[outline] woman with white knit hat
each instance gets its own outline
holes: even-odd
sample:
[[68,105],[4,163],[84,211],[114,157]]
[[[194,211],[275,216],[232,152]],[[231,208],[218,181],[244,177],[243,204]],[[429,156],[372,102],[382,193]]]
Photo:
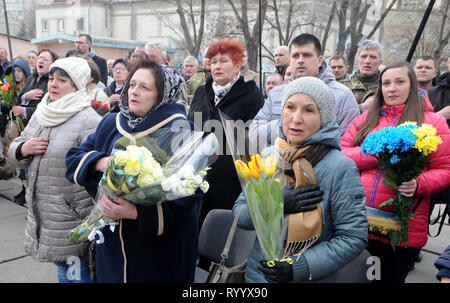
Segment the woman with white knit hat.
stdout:
[[[65,156],[69,148],[76,146],[83,142],[90,133],[94,132],[101,118],[91,107],[91,98],[86,95],[85,88],[91,74],[90,68],[85,60],[77,57],[72,57],[57,60],[50,66],[48,86],[48,91],[40,103],[25,129],[18,138],[13,141],[8,151],[8,159],[16,168],[28,168],[28,184],[26,190],[26,199],[28,211],[25,233],[25,251],[35,259],[42,262],[53,262],[57,265],[59,282],[91,282],[86,260],[88,241],[74,244],[65,239],[65,235],[84,221],[93,206],[92,199],[83,187],[69,182],[65,177]],[[79,266],[73,273],[68,267],[74,264]]]
[[[321,80],[314,77],[302,77],[291,82],[284,87],[282,99],[282,115],[279,134],[276,144],[279,153],[285,162],[285,175],[288,181],[284,193],[285,232],[283,241],[284,257],[291,258],[293,262],[275,261],[273,267],[263,254],[258,239],[255,243],[248,260],[245,275],[245,282],[277,282],[281,283],[313,281],[340,282],[339,269],[357,257],[363,250],[367,242],[367,222],[364,204],[365,194],[355,163],[340,152],[340,134],[335,119],[335,98],[333,93]],[[240,195],[233,208],[234,215],[242,208],[238,223],[241,228],[253,230],[253,224],[244,195]]]

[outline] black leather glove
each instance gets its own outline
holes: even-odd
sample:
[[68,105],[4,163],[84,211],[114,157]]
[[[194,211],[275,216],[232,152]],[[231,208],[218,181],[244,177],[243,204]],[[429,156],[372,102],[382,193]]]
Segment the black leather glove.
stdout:
[[267,266],[267,261],[263,260],[260,262],[261,266],[257,268],[264,274],[266,280],[271,283],[287,283],[293,281],[293,269],[292,264],[285,261],[279,262],[281,261],[272,261],[276,264],[272,267]]
[[322,201],[323,192],[318,185],[306,186],[295,189],[295,185],[293,182],[289,187],[285,188],[283,193],[284,199],[284,213],[287,214],[310,211],[316,209],[318,205],[314,205]]

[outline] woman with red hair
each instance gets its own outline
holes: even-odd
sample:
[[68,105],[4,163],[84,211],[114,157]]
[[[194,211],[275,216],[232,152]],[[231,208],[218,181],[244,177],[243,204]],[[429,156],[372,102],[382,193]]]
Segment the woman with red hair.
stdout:
[[[208,47],[206,57],[211,63],[211,75],[203,86],[197,88],[189,111],[188,118],[204,131],[214,132],[220,143],[223,152],[208,172],[207,179],[211,187],[204,197],[200,215],[200,225],[207,214],[211,209],[231,209],[241,191],[241,187],[235,169],[232,156],[226,154],[226,137],[222,127],[219,111],[232,120],[240,120],[245,123],[254,117],[263,105],[264,99],[253,80],[246,82],[240,74],[244,52],[244,48],[236,39],[222,39]],[[218,130],[217,125],[222,129]]]

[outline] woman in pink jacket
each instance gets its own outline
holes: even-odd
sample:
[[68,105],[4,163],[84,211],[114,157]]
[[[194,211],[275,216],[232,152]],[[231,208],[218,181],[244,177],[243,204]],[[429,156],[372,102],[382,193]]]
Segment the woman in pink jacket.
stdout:
[[[427,243],[427,233],[429,202],[429,195],[450,186],[450,131],[445,119],[441,116],[429,111],[424,100],[418,93],[416,76],[407,62],[400,62],[388,66],[381,74],[374,101],[371,108],[354,120],[341,139],[342,152],[354,160],[357,165],[366,194],[366,206],[376,208],[383,202],[394,197],[395,191],[382,182],[383,178],[382,172],[378,167],[375,157],[362,155],[361,146],[368,134],[386,127],[399,125],[406,121],[415,121],[419,126],[423,123],[432,124],[436,129],[443,142],[429,157],[432,161],[421,175],[415,179],[403,183],[398,190],[406,197],[413,197],[412,211],[415,211],[416,219],[409,219],[408,240],[408,245],[402,244],[393,251],[388,238],[379,237],[369,233],[369,242],[368,249],[371,254],[380,258],[381,264],[381,282],[404,282],[417,252]],[[383,208],[383,211],[393,212],[393,206]]]

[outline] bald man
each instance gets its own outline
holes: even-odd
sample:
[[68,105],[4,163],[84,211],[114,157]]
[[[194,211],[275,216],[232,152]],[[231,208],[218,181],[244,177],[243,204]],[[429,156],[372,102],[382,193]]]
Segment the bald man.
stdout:
[[278,73],[284,78],[285,73],[287,68],[289,64],[289,50],[288,46],[282,45],[277,48],[274,53],[275,61],[276,68]]
[[283,84],[283,79],[281,75],[277,73],[274,73],[267,76],[265,85],[265,89],[266,97],[270,90],[271,90],[275,87],[280,85]]

